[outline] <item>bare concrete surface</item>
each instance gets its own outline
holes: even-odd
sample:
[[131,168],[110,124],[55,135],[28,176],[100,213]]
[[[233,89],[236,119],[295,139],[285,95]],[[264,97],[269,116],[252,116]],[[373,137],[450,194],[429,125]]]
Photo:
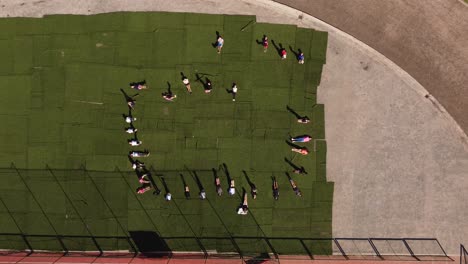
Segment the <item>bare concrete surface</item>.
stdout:
[[[335,237],[436,237],[450,254],[458,255],[459,243],[468,244],[468,153],[466,135],[434,97],[424,98],[428,93],[417,81],[381,54],[354,38],[308,15],[299,16],[303,13],[269,0],[241,0],[237,1],[215,0],[162,0],[106,1],[76,0],[71,6],[67,0],[45,0],[30,2],[15,0],[4,0],[1,5],[0,16],[39,16],[58,13],[89,14],[116,11],[175,11],[234,14],[255,14],[260,22],[296,24],[303,27],[312,27],[329,32],[329,47],[318,98],[320,102],[325,104],[326,138],[328,143],[327,170],[328,179],[335,182],[335,190],[333,212],[333,233]],[[426,62],[431,63],[432,59],[428,57]],[[394,38],[399,38],[397,31]]]
[[373,0],[355,0],[351,1],[333,0],[275,0],[308,13],[338,28],[362,41],[387,57],[406,71],[427,89],[452,115],[464,130],[468,132],[468,119],[466,115],[468,108],[468,55],[468,6],[463,1],[455,0],[434,0],[428,1],[406,0],[381,1]]

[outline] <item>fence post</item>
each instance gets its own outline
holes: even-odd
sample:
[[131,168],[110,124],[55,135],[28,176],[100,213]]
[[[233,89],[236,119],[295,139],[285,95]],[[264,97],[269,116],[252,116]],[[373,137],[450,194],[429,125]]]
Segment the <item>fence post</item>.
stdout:
[[303,240],[304,239],[300,239],[299,238],[300,242],[306,251],[310,258],[311,259],[313,260],[314,258],[311,251],[308,249]]
[[415,255],[411,249],[409,245],[406,241],[406,239],[402,239],[403,242],[405,246],[411,255],[413,257],[417,260],[419,261],[421,260],[417,257]]
[[345,259],[349,259],[345,252],[342,248],[337,239],[335,238],[333,238],[333,240],[341,253]]
[[467,264],[467,257],[468,253],[465,247],[463,246],[465,245],[460,244],[460,264]]
[[384,259],[383,258],[377,248],[373,242],[371,238],[368,238],[368,241],[371,246],[376,254],[380,259]]

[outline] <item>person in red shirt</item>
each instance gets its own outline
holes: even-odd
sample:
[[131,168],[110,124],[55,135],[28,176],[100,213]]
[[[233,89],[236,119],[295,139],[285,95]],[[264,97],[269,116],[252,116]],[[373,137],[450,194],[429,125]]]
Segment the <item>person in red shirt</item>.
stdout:
[[306,155],[309,154],[309,150],[308,149],[304,147],[305,148],[292,148],[291,150],[294,152],[296,152],[302,155]]
[[282,60],[286,59],[287,57],[287,53],[286,49],[282,48],[280,52]]
[[262,41],[263,49],[264,47],[264,52],[267,52],[268,47],[269,43],[268,38],[266,35],[264,35]]

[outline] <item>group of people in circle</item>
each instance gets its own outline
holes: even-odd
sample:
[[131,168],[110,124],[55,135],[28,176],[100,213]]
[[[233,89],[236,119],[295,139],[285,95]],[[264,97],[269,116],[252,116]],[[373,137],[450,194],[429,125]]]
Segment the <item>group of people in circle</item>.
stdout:
[[[159,195],[161,192],[152,179],[151,173],[146,167],[145,163],[136,158],[147,158],[150,154],[149,150],[145,149],[143,150],[131,150],[128,155],[132,168],[135,172],[141,185],[136,190],[136,194],[142,194],[154,188],[154,194]],[[138,130],[133,123],[138,119],[131,114],[136,104],[136,98],[140,93],[130,96],[121,88],[126,100],[129,112],[128,115],[123,115],[124,119],[128,126],[123,130],[127,133],[134,136],[126,141],[132,147],[136,147],[142,145],[142,141],[138,139],[137,134]],[[306,147],[301,147],[293,143],[305,143],[311,141],[312,137],[305,135],[290,138],[291,145],[295,146],[291,150],[305,156],[310,153]],[[197,72],[196,78],[203,86],[204,92],[207,94],[211,93],[213,86],[211,80],[206,77],[204,81]],[[248,194],[244,191],[241,204],[238,208],[237,214],[246,215],[248,212]],[[129,83],[131,89],[139,91],[147,89],[146,80],[136,82]],[[188,93],[192,95],[192,88],[188,77],[181,71],[181,80]],[[273,185],[272,183],[273,196],[275,200],[279,200],[279,187],[278,182],[275,177],[272,177]],[[212,45],[217,48],[217,53],[220,54],[224,45],[224,40],[218,32],[216,42]],[[287,109],[296,115],[298,123],[305,124],[309,123],[310,119],[306,116],[300,116],[296,113],[288,105]],[[162,92],[162,97],[168,101],[172,101],[178,96],[171,92],[170,83],[167,92]],[[226,89],[227,93],[232,94],[232,101],[236,101],[236,95],[238,91],[237,83],[233,82],[230,90]],[[303,195],[290,175],[286,172],[291,186],[297,196]],[[215,182],[216,195],[221,196],[223,192],[220,178],[216,175]],[[287,159],[285,160],[294,168],[293,173],[298,174],[307,174],[304,168],[297,166]],[[272,41],[279,54],[283,60],[287,58],[287,50],[280,45],[278,46]],[[230,179],[229,182],[228,194],[232,196],[236,192],[234,179]],[[264,52],[267,52],[269,45],[269,39],[265,34],[260,42],[263,47]],[[257,189],[255,185],[249,181],[251,189],[251,194],[253,199],[257,199]],[[304,54],[300,50],[296,55],[299,64],[304,64]],[[190,199],[190,187],[184,182],[184,194],[187,199]],[[199,198],[203,200],[206,199],[206,193],[204,189],[200,188]],[[166,189],[165,200],[170,201],[173,195]]]

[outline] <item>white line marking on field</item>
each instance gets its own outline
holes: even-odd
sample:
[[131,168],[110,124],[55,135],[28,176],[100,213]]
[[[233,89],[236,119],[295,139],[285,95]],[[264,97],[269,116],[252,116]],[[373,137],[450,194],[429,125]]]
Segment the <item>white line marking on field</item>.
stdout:
[[90,104],[103,105],[103,102],[98,102],[86,101],[76,100],[72,100],[73,102],[86,103]]

